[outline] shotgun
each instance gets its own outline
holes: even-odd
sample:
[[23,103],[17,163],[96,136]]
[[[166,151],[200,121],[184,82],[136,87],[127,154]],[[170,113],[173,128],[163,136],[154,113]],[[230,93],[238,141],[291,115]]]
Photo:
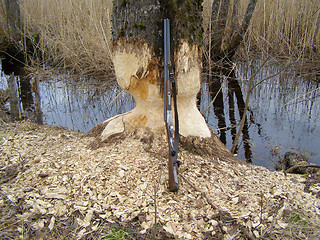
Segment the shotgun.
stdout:
[[[179,124],[177,106],[177,99],[176,86],[172,69],[170,57],[170,23],[169,19],[164,19],[164,119],[166,127],[167,134],[167,138],[169,150],[169,159],[168,163],[169,175],[169,191],[175,192],[179,190],[178,181],[178,168],[180,164],[177,158],[178,156],[179,134]],[[174,113],[172,110],[172,99],[173,103]],[[173,122],[173,114],[174,116],[174,125]]]

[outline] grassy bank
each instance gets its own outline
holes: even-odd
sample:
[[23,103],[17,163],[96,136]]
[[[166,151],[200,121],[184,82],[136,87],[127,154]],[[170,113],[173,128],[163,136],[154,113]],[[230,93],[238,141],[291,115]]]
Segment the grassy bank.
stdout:
[[[21,0],[21,11],[24,23],[23,34],[28,35],[41,34],[39,46],[42,51],[41,61],[37,61],[33,64],[49,63],[53,65],[79,72],[83,75],[92,75],[92,73],[103,75],[110,68],[111,46],[111,24],[112,0]],[[312,0],[260,0],[257,5],[245,42],[248,49],[257,52],[264,52],[294,58],[300,57],[317,58],[320,42],[320,2]],[[234,2],[239,1],[237,17],[232,20],[240,25],[249,0],[232,0],[230,5],[234,6]],[[6,25],[4,0],[1,1],[0,30],[1,35],[9,34]],[[204,12],[205,22],[207,22],[213,0],[204,0]]]

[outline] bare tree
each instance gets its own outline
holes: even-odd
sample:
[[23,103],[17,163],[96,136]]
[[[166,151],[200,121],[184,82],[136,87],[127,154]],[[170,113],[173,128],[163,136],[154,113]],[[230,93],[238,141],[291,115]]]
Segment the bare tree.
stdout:
[[[243,18],[241,26],[236,26],[235,21],[232,21],[231,26],[232,29],[231,36],[229,36],[226,30],[226,24],[229,11],[232,11],[231,15],[233,20],[235,19],[239,2],[238,0],[234,0],[232,8],[229,0],[215,0],[212,5],[212,9],[211,20],[213,28],[211,31],[212,36],[211,47],[211,58],[214,62],[231,60],[242,41],[244,36],[248,29],[256,4],[259,0],[250,0]],[[226,34],[229,38],[224,47],[222,39],[226,38]]]
[[20,7],[19,0],[5,0],[6,9],[7,15],[7,24],[10,35],[11,40],[17,41],[20,40],[21,34],[21,24]]

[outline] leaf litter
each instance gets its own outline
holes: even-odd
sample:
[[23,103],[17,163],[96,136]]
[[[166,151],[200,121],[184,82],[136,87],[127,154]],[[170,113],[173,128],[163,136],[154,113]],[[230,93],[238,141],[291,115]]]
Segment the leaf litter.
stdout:
[[[11,221],[12,226],[10,230],[1,226],[2,236],[17,236],[21,239],[27,239],[31,236],[36,236],[40,239],[49,233],[56,238],[63,238],[63,230],[56,235],[55,230],[68,226],[68,235],[73,239],[91,239],[93,235],[102,240],[104,223],[113,224],[129,224],[134,230],[136,238],[147,239],[151,236],[158,239],[170,238],[185,239],[250,239],[279,236],[291,238],[295,234],[319,237],[320,220],[320,201],[317,196],[318,192],[305,192],[304,176],[270,171],[263,167],[227,161],[214,157],[199,156],[182,149],[179,155],[182,165],[180,169],[180,188],[178,193],[170,193],[167,189],[167,161],[163,153],[163,148],[156,140],[152,148],[160,151],[146,151],[145,143],[138,138],[129,137],[121,141],[117,140],[95,150],[89,149],[88,144],[94,139],[82,133],[61,128],[35,124],[29,121],[17,123],[3,124],[0,133],[0,165],[1,223]],[[303,219],[309,225],[299,226],[299,231],[292,231],[291,214],[298,214],[300,223]]]

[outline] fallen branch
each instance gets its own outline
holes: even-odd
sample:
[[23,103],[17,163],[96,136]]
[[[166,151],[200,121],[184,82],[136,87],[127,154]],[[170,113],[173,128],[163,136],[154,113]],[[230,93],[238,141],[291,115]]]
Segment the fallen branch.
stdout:
[[284,172],[285,174],[290,173],[299,168],[316,168],[320,169],[320,166],[315,165],[311,165],[310,164],[306,165],[296,165],[288,169]]

